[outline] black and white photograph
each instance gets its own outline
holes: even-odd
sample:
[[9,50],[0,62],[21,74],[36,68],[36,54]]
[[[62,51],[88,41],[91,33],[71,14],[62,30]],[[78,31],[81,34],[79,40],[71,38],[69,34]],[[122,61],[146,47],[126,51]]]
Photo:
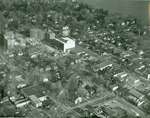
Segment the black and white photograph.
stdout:
[[0,118],[150,118],[150,0],[0,0]]

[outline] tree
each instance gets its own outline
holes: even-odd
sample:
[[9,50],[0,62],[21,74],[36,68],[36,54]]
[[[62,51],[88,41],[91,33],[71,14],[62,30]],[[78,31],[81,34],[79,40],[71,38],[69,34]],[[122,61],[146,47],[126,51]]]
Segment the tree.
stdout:
[[34,85],[39,84],[40,78],[40,72],[38,67],[34,68],[33,68],[25,74],[28,74],[26,76],[26,80],[28,84],[33,84]]
[[0,12],[0,33],[3,33],[5,28],[6,20],[1,11]]
[[9,83],[8,81],[7,88],[7,92],[10,97],[14,96],[15,98],[17,95],[17,84],[15,76],[10,76]]
[[15,115],[16,108],[15,110],[14,106],[12,106],[9,102],[9,105],[4,104],[0,104],[0,116],[3,117],[11,117]]
[[150,106],[150,102],[148,101],[142,105],[143,111],[148,114],[150,114],[150,110],[149,112]]
[[19,25],[18,19],[16,17],[11,19],[13,20],[8,23],[8,28],[11,30],[16,31],[18,29]]
[[77,97],[76,92],[78,89],[78,80],[76,78],[76,74],[75,74],[71,76],[68,83],[68,88],[69,98],[70,102],[71,100],[73,103],[76,98]]
[[69,94],[67,89],[62,89],[59,93],[57,97],[58,100],[64,104],[69,100]]
[[[6,90],[8,83],[8,70],[6,65],[1,65],[0,70],[1,74],[0,72],[0,100],[5,97],[7,93]],[[2,60],[1,59],[1,61],[2,61]]]
[[6,83],[5,85],[4,80],[1,80],[0,85],[0,102],[2,98],[3,99],[5,95],[5,91],[6,87],[5,89]]

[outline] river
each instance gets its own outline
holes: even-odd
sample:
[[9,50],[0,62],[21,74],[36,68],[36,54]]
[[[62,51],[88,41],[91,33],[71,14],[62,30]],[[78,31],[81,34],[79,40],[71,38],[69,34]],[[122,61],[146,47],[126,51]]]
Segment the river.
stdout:
[[102,8],[106,10],[108,10],[113,13],[120,13],[124,15],[130,15],[134,16],[138,19],[145,25],[150,25],[150,2],[147,1],[149,0],[79,0],[85,3],[89,3],[88,4],[95,8]]

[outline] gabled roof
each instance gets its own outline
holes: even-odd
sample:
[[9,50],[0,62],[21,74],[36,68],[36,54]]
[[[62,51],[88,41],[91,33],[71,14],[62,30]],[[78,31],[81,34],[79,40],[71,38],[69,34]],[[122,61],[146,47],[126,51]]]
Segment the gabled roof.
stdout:
[[113,66],[113,62],[107,61],[104,62],[99,64],[100,69],[103,69],[110,66],[110,67]]
[[130,92],[132,95],[139,99],[140,98],[144,96],[144,95],[137,91],[133,89],[131,89]]

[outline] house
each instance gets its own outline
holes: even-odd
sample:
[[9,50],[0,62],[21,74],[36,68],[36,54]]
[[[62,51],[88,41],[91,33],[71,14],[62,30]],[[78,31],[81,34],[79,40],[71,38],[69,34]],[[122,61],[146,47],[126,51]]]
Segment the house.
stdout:
[[101,63],[98,65],[100,70],[102,71],[103,70],[109,67],[112,67],[113,65],[113,63],[109,61],[104,61],[106,62]]
[[0,104],[7,102],[9,102],[9,101],[8,97],[4,97],[0,102]]
[[[99,106],[94,109],[94,115],[95,113],[96,117],[103,118],[109,118],[109,115],[107,113],[108,111],[105,111],[104,107],[103,106]],[[109,111],[109,112],[110,112],[111,111]]]
[[125,72],[120,72],[122,73],[118,73],[113,76],[115,77],[119,77],[123,78],[128,76],[129,75]]
[[20,89],[26,87],[28,85],[25,83],[20,83],[17,85],[17,89]]
[[148,80],[150,80],[150,74],[148,74],[147,77]]
[[[143,64],[139,64],[137,68],[134,69],[135,72],[143,76],[144,76],[145,72],[147,71],[147,67]],[[147,79],[147,74],[146,77]]]
[[108,67],[112,67],[113,65],[113,63],[108,61],[100,64],[100,69],[103,70]]
[[121,57],[126,58],[126,57],[135,56],[135,53],[131,51],[125,51],[121,53]]
[[16,31],[15,36],[16,44],[21,45],[19,46],[25,47],[26,45],[26,41],[25,37],[21,34],[17,32]]
[[133,89],[132,88],[129,92],[129,93],[138,99],[140,99],[144,98],[144,95],[137,91]]
[[128,100],[132,101],[132,103],[136,104],[138,106],[142,106],[140,105],[144,104],[146,99],[144,95],[137,91],[133,89],[129,91],[130,95],[128,96]]
[[119,86],[114,84],[113,85],[109,85],[109,89],[114,92],[118,90],[119,88]]
[[101,70],[101,71],[109,67],[112,67],[113,65],[113,63],[109,61],[106,61],[97,65],[93,68],[94,71],[98,71]]
[[112,76],[115,77],[121,80],[122,81],[128,81],[128,77],[127,79],[128,74],[129,73],[127,73],[123,71],[123,72],[118,73]]

